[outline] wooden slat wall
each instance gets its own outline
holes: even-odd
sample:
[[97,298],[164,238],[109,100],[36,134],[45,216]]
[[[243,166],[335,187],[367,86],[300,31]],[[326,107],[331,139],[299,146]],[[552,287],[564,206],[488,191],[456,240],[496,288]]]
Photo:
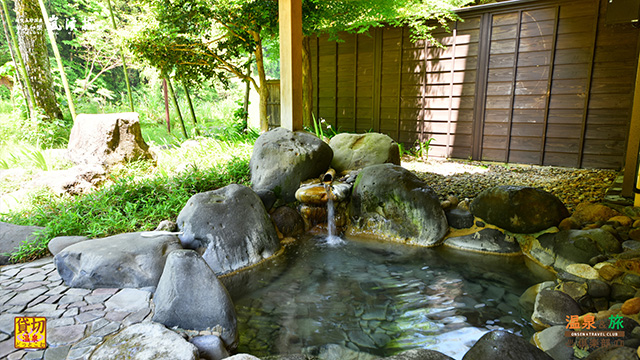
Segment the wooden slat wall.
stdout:
[[638,31],[629,25],[605,25],[603,13],[606,9],[606,0],[543,1],[495,9],[490,12],[463,14],[465,21],[451,24],[451,32],[437,30],[433,35],[445,48],[423,41],[412,42],[408,28],[380,28],[365,34],[345,34],[340,42],[330,42],[324,37],[311,39],[314,83],[314,114],[341,131],[355,132],[380,131],[407,145],[433,138],[430,155],[437,156],[577,167],[619,168],[622,164],[630,115],[635,73]]

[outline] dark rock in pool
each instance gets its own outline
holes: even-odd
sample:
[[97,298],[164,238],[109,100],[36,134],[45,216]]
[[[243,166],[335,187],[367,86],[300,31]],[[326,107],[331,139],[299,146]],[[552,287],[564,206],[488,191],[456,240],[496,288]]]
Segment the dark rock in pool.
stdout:
[[472,227],[474,224],[474,218],[472,214],[468,211],[457,208],[452,209],[446,212],[446,216],[449,226],[458,229],[463,229]]
[[472,348],[464,355],[463,360],[487,360],[491,359],[510,360],[554,360],[544,352],[520,337],[505,331],[496,330],[486,334],[480,338]]
[[563,230],[559,232],[551,234],[544,234],[537,238],[538,246],[532,246],[529,254],[545,265],[552,265],[556,270],[564,270],[568,265],[578,263],[588,263],[594,257],[604,254],[611,254],[621,252],[621,247],[619,242],[612,234],[600,229],[593,229],[589,230]]
[[381,359],[390,360],[454,360],[450,357],[437,351],[425,349],[412,349],[393,356],[377,359],[375,360],[383,360]]
[[282,206],[273,211],[270,215],[274,222],[277,228],[283,236],[287,237],[291,237],[302,234],[305,228],[304,226],[304,222],[300,214],[295,210],[291,208],[286,206]]
[[212,191],[197,194],[191,197],[178,216],[177,223],[183,234],[179,236],[184,247],[198,251],[214,272],[219,275],[231,272],[257,263],[275,254],[280,248],[279,240],[274,226],[260,199],[250,188],[236,184],[232,184],[225,187]]
[[565,218],[569,216],[569,212],[561,201],[552,194],[537,188],[518,186],[498,186],[483,191],[473,200],[470,207],[471,213],[489,223],[514,233],[535,233],[557,225]]
[[351,229],[354,233],[363,233],[374,234],[383,238],[408,244],[424,246],[438,246],[448,230],[448,226],[444,212],[434,191],[424,182],[409,171],[399,166],[390,164],[382,164],[367,167],[360,171],[354,186],[350,203]]
[[536,298],[533,313],[531,319],[535,327],[542,328],[549,326],[560,325],[566,325],[567,316],[583,314],[579,304],[570,296],[560,291],[546,289],[539,292]]
[[173,252],[168,256],[165,268],[153,298],[155,309],[153,321],[163,324],[168,327],[177,327],[190,330],[204,330],[214,328],[218,326],[221,328],[221,338],[229,348],[236,348],[238,339],[236,313],[231,299],[225,288],[198,253],[191,250],[179,250]]
[[329,145],[312,134],[305,132],[292,132],[284,128],[276,128],[276,129],[263,133],[256,141],[250,162],[252,188],[257,192],[265,190],[272,191],[276,197],[286,203],[295,201],[294,196],[302,181],[316,177],[328,169],[333,157],[333,153]]
[[638,359],[637,353],[636,349],[630,347],[618,346],[609,346],[607,347],[602,347],[595,350],[588,356],[583,360],[633,360]]
[[517,242],[512,237],[508,237],[499,230],[488,228],[479,231],[475,233],[463,236],[449,238],[445,240],[444,245],[463,250],[484,253],[488,253],[500,255],[517,255],[521,254],[521,250]]

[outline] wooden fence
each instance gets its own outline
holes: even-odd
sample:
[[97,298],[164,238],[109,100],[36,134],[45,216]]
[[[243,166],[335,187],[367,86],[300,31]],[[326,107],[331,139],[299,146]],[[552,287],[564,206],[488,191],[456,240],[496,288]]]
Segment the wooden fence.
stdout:
[[632,105],[637,59],[638,30],[629,25],[606,25],[604,19],[607,0],[557,0],[514,3],[468,10],[460,13],[464,21],[451,24],[451,33],[439,30],[433,34],[445,48],[423,41],[411,41],[409,28],[378,28],[367,34],[343,34],[341,42],[330,42],[324,37],[313,37],[311,43],[312,72],[314,87],[314,114],[342,131],[355,132],[376,131],[386,133],[398,141],[408,144],[433,138],[430,155],[448,157],[576,167],[618,168],[622,166]]

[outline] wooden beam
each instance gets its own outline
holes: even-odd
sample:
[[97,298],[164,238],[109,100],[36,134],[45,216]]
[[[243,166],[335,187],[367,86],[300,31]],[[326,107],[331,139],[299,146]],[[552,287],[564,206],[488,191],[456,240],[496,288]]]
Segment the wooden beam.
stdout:
[[302,13],[301,0],[280,0],[279,5],[280,54],[280,70],[281,80],[280,85],[281,99],[281,126],[293,131],[299,130],[303,130],[302,112]]

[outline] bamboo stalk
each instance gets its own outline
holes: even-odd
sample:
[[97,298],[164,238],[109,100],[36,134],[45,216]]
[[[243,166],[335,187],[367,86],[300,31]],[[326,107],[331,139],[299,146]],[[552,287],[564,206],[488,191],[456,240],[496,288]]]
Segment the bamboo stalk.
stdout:
[[198,137],[199,136],[201,135],[199,130],[197,126],[197,120],[195,112],[190,95],[188,88],[185,82],[183,82],[183,86],[185,90],[187,100],[194,126],[195,133]]
[[167,76],[166,81],[169,93],[172,99],[172,101],[176,109],[179,121],[180,121],[182,127],[182,131],[186,139],[189,139],[184,122],[177,100],[174,90],[169,78]]
[[165,78],[163,78],[163,95],[165,107],[166,123],[168,132],[170,133],[171,131],[170,118],[170,113],[169,108],[167,82]]
[[[132,96],[132,92],[126,64],[124,53],[124,50],[121,46],[120,54],[123,66],[124,75],[127,88],[131,111],[134,112],[134,104]],[[112,9],[111,0],[107,0],[109,10],[113,28],[116,32],[117,27],[114,14]]]
[[43,0],[38,0],[44,21],[48,34],[57,63],[60,73],[68,103],[68,106],[73,120],[75,121],[76,115],[75,108],[71,94],[68,82],[64,69],[59,51],[51,25],[49,21],[49,17],[44,4]]
[[[2,4],[7,23],[12,41],[15,48],[16,56],[19,60],[19,64],[17,64],[22,72],[23,79],[25,80],[25,84],[27,88],[28,94],[28,99],[27,103],[29,112],[35,110],[33,104],[35,104],[35,99],[32,87],[29,79],[27,73],[25,64],[21,54],[16,36],[11,25],[9,14],[6,2],[6,0],[2,0]],[[30,101],[32,106],[29,106],[29,101]],[[29,118],[31,115],[29,113]]]
[[[3,9],[2,12],[2,20],[5,37],[6,38],[9,50],[12,60],[18,71],[16,73],[16,81],[21,90],[22,91],[27,109],[27,118],[31,118],[31,107],[29,102],[29,98],[26,87],[22,82],[22,74],[19,69],[20,64],[16,60],[16,55],[12,43],[8,29],[8,23],[9,19]],[[12,104],[13,102],[13,95],[12,97]]]

